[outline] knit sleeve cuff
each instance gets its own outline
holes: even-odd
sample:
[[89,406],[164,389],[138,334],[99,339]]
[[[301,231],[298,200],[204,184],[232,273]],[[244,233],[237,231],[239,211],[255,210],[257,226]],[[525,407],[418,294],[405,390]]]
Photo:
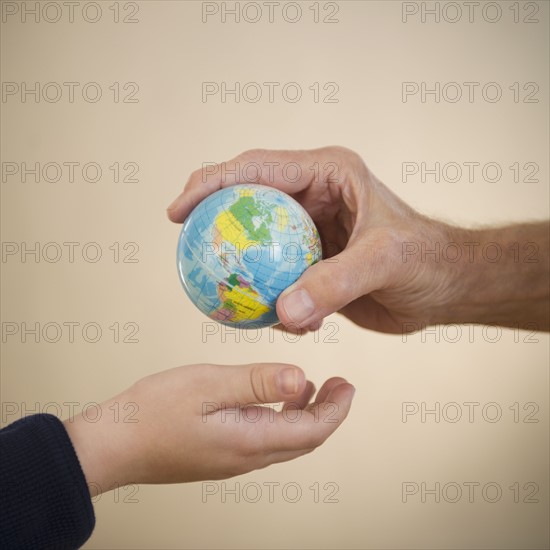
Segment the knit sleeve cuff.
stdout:
[[91,536],[95,523],[93,506],[85,477],[74,448],[62,422],[55,416],[47,414],[37,414],[19,420],[0,431],[0,485],[2,508],[0,523],[0,548],[48,548],[71,549],[80,547]]

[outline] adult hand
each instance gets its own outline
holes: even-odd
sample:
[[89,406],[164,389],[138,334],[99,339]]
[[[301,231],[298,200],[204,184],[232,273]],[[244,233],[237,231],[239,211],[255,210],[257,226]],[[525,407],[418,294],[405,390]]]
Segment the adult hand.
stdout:
[[[512,326],[534,322],[539,329],[548,329],[548,223],[530,224],[475,231],[454,227],[421,215],[393,194],[369,169],[357,153],[341,147],[327,147],[308,151],[285,151],[251,150],[215,167],[208,165],[192,173],[183,191],[168,208],[169,219],[180,224],[201,200],[218,189],[237,183],[259,183],[277,188],[291,195],[308,211],[318,228],[323,245],[324,260],[312,266],[277,299],[277,313],[281,323],[291,329],[317,329],[325,316],[338,311],[362,327],[390,333],[410,332],[431,324],[442,323],[486,322]],[[525,262],[530,249],[540,252],[535,262]],[[494,262],[495,249],[485,253],[495,243],[501,256]]]
[[[227,478],[302,456],[323,443],[347,417],[355,389],[342,378],[332,378],[325,382],[314,401],[310,402],[315,390],[300,368],[288,364],[269,363],[231,366],[206,364],[179,367],[145,377],[120,394],[101,405],[101,416],[98,422],[91,422],[81,415],[63,422],[77,452],[92,495],[132,483],[174,483]],[[111,412],[121,410],[130,402],[133,414],[121,413],[118,419]],[[258,404],[285,402],[280,412]]]

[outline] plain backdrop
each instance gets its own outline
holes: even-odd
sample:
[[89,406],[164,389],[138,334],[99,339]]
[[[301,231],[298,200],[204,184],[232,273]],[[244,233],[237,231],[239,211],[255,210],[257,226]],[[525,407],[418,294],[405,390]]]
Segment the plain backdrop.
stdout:
[[[144,375],[183,364],[279,361],[299,364],[318,387],[330,376],[344,376],[358,388],[349,418],[327,443],[308,456],[216,485],[217,494],[204,497],[204,484],[119,488],[96,501],[97,527],[85,549],[143,548],[548,548],[549,501],[548,334],[478,327],[441,327],[404,338],[361,330],[335,314],[318,333],[296,340],[266,330],[253,338],[221,330],[205,335],[214,326],[188,301],[178,280],[175,258],[179,227],[166,220],[165,209],[184,184],[190,172],[206,162],[222,162],[249,148],[304,149],[336,144],[353,148],[393,191],[419,211],[453,223],[475,226],[548,218],[548,95],[549,7],[547,2],[481,2],[471,18],[464,3],[440,3],[439,22],[421,10],[434,9],[434,2],[279,2],[271,23],[265,2],[239,3],[241,21],[221,10],[234,8],[234,2],[159,1],[79,3],[70,20],[67,6],[55,1],[33,17],[34,2],[3,2],[1,53],[2,105],[2,323],[1,397],[3,426],[24,414],[46,410],[67,418],[69,401],[79,410],[110,397]],[[438,183],[433,175],[402,177],[403,162],[431,168],[455,162],[464,172],[458,180],[451,164]],[[246,97],[203,95],[203,83],[232,88],[249,84]],[[22,177],[23,163],[32,169],[39,162],[40,175]],[[440,96],[421,96],[420,89],[434,89],[439,82]],[[420,90],[403,100],[403,82]],[[464,163],[479,163],[471,182]],[[428,414],[422,423],[421,411],[439,407],[440,417]],[[273,103],[263,82],[276,82]],[[41,95],[21,94],[39,82]],[[20,252],[36,246],[39,242],[39,258]],[[303,96],[291,103],[297,84]],[[475,403],[472,419],[464,403]],[[419,413],[403,417],[403,407]],[[404,482],[411,493],[403,503]],[[27,332],[38,324],[39,336]],[[258,87],[264,94],[253,103]]]

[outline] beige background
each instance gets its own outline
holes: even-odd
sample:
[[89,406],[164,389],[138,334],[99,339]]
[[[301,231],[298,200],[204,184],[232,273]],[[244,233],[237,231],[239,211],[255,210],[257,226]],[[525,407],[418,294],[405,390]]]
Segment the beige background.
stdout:
[[[349,419],[322,448],[304,458],[226,482],[227,489],[253,481],[265,489],[258,503],[222,501],[220,496],[201,502],[201,483],[177,486],[142,486],[132,498],[126,491],[104,494],[96,504],[97,528],[85,548],[548,548],[548,335],[503,330],[497,343],[476,326],[472,343],[466,328],[456,344],[452,333],[406,339],[361,330],[335,315],[316,343],[310,335],[293,344],[264,332],[257,343],[201,336],[204,318],[186,298],[175,271],[175,250],[179,228],[166,220],[165,209],[192,171],[206,161],[223,161],[249,148],[309,148],[338,143],[357,150],[377,175],[405,200],[424,213],[467,225],[548,218],[548,2],[537,2],[539,23],[514,23],[509,2],[500,2],[502,19],[491,25],[478,12],[473,23],[420,22],[418,15],[402,23],[400,2],[338,2],[337,24],[313,23],[312,2],[301,2],[302,19],[291,25],[276,11],[275,21],[221,23],[219,15],[201,23],[201,1],[138,2],[137,24],[114,23],[110,2],[100,2],[103,17],[96,23],[86,23],[78,6],[71,24],[66,11],[57,23],[22,21],[20,12],[2,23],[2,82],[99,82],[104,93],[99,103],[84,102],[79,87],[73,104],[64,96],[57,104],[11,96],[2,103],[2,162],[98,162],[104,171],[100,182],[87,184],[78,173],[73,181],[22,183],[18,174],[2,182],[2,242],[80,242],[74,263],[68,261],[67,249],[56,264],[10,255],[2,264],[2,321],[16,323],[97,322],[104,332],[99,343],[86,343],[77,328],[73,344],[65,333],[57,344],[10,336],[2,346],[1,388],[2,408],[15,403],[19,412],[3,419],[4,425],[37,405],[100,402],[144,375],[181,364],[200,362],[235,363],[277,360],[299,364],[318,386],[331,375],[346,376],[358,389]],[[201,101],[201,82],[299,82],[305,94],[299,103],[266,102]],[[475,102],[401,102],[401,82],[500,82],[504,96],[496,103],[484,102],[478,91]],[[498,162],[504,171],[500,182],[463,179],[456,183],[401,179],[402,162]],[[500,422],[485,422],[478,407],[474,422],[401,421],[402,402],[448,403],[497,402],[504,412]],[[471,504],[465,491],[459,503],[420,501],[419,494],[402,503],[402,482],[481,483]],[[267,482],[298,483],[304,492],[298,503],[290,503],[276,490],[273,503],[268,501]],[[540,87],[536,104],[514,103],[508,85],[536,81]],[[337,82],[339,103],[313,103],[308,87],[314,83]],[[139,164],[138,183],[114,183],[109,168],[114,162]],[[138,82],[137,104],[112,102],[112,83]],[[514,182],[509,168],[514,162],[539,164],[538,182]],[[138,343],[113,343],[113,322],[139,324]],[[510,405],[536,402],[538,423],[514,423]],[[510,485],[539,484],[538,503],[514,503]],[[138,243],[137,263],[113,262],[112,243]],[[314,502],[313,485],[336,483],[338,503]],[[479,496],[481,485],[497,482],[503,490],[501,502],[489,503]],[[87,242],[99,242],[104,256],[96,263],[85,262],[79,252]],[[121,17],[133,8],[120,1]],[[331,8],[320,2],[322,17]],[[521,19],[532,9],[520,7]]]

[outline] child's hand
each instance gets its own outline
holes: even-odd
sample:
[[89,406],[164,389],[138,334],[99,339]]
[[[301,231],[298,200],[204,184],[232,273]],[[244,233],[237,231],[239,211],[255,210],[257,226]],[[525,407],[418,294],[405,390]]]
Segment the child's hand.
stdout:
[[[284,364],[268,363],[230,366],[204,364],[179,367],[145,377],[117,396],[102,404],[101,420],[93,423],[80,415],[64,422],[79,458],[92,494],[130,483],[171,483],[227,478],[304,455],[323,443],[347,416],[355,389],[342,378],[330,378],[318,393],[315,402],[309,403],[315,389],[298,367]],[[284,402],[282,413],[256,404]],[[120,414],[117,422],[113,410],[137,412]]]

